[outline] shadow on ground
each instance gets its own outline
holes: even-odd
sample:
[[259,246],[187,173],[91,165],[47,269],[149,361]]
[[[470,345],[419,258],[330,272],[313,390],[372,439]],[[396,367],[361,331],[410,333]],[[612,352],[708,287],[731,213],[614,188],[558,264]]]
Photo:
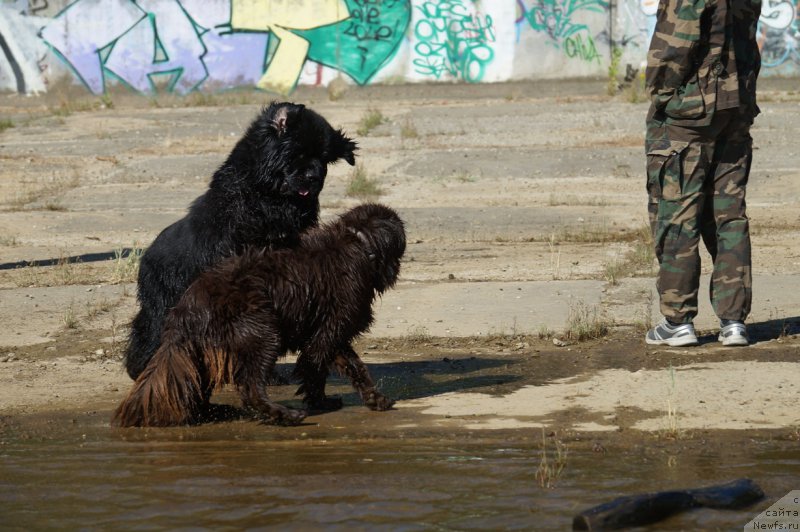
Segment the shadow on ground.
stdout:
[[21,261],[0,263],[0,271],[5,270],[12,270],[27,267],[40,267],[82,263],[99,262],[111,260],[125,259],[135,252],[141,252],[132,248],[124,248],[119,250],[82,254],[65,257],[53,258],[29,261]]
[[[380,392],[395,400],[409,400],[439,395],[444,393],[478,389],[483,393],[496,394],[505,392],[505,386],[521,381],[524,376],[501,371],[521,361],[512,359],[496,359],[471,356],[464,358],[452,358],[446,357],[439,361],[423,361],[370,364],[370,371]],[[215,397],[212,401],[226,401],[212,403],[200,423],[223,422],[252,417],[244,410],[227,402],[236,402],[229,392]],[[301,398],[293,395],[300,384],[290,379],[293,363],[278,364],[277,371],[281,384],[270,386],[269,393],[280,402],[294,408],[302,408]],[[362,401],[346,379],[331,375],[325,391],[330,395],[342,397],[344,407],[361,405]],[[322,414],[316,411],[313,415]]]

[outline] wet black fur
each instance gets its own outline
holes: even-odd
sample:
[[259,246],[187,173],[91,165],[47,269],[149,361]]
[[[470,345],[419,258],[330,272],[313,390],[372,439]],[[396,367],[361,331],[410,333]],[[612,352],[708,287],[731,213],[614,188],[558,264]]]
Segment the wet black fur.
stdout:
[[300,233],[318,223],[319,194],[323,187],[328,165],[342,159],[353,165],[356,145],[339,130],[334,130],[324,118],[304,106],[290,103],[272,103],[256,117],[223,164],[214,174],[207,191],[193,202],[186,216],[163,230],[142,256],[138,280],[138,296],[140,310],[133,320],[126,352],[125,367],[131,378],[137,378],[158,347],[165,316],[196,276],[226,257],[240,252],[248,246],[271,249],[289,248],[297,245]]
[[403,223],[392,209],[378,204],[366,204],[349,211],[330,224],[307,231],[296,249],[267,252],[248,250],[199,275],[167,317],[160,347],[114,415],[114,422],[122,426],[166,426],[197,422],[214,389],[225,384],[236,384],[244,406],[265,421],[295,425],[306,416],[306,411],[290,409],[267,398],[267,380],[278,358],[290,350],[299,352],[294,375],[303,382],[297,394],[303,394],[307,408],[328,410],[341,406],[341,400],[325,397],[325,382],[331,368],[348,377],[366,405],[375,410],[388,410],[394,402],[378,393],[366,367],[352,348],[352,340],[368,329],[373,320],[372,305],[374,298],[395,284],[406,244]]

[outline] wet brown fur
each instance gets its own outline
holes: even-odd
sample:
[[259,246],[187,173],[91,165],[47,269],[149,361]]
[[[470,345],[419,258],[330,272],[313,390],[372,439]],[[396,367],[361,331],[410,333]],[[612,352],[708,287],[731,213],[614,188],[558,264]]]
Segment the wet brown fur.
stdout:
[[288,408],[270,400],[265,390],[277,358],[290,350],[299,352],[294,374],[302,381],[297,394],[303,394],[307,408],[328,410],[341,406],[341,401],[324,395],[325,381],[332,368],[349,378],[367,406],[375,410],[388,410],[394,402],[378,393],[365,365],[352,348],[352,340],[368,329],[373,320],[372,301],[396,282],[405,245],[404,224],[393,210],[379,204],[365,204],[345,213],[338,220],[303,234],[299,248],[277,251],[249,250],[200,275],[167,316],[159,349],[134,384],[133,388],[114,414],[113,421],[120,426],[170,426],[197,422],[214,389],[228,383],[237,386],[243,406],[265,421],[294,425],[304,419],[307,411]]

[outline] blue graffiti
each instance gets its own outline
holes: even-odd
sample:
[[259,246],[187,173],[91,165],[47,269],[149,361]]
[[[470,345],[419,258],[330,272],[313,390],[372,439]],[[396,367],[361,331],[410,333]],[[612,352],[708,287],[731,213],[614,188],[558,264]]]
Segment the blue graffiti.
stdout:
[[[230,5],[228,0],[186,0],[182,1],[140,0],[136,3],[124,0],[79,0],[57,15],[40,33],[41,37],[70,67],[92,93],[104,93],[107,77],[114,78],[140,92],[153,92],[161,83],[169,90],[184,94],[198,88],[209,78],[222,86],[256,82],[263,74],[269,34],[231,33],[229,25]],[[144,42],[152,42],[152,48],[146,49],[140,45]],[[190,13],[199,13],[200,23]]]

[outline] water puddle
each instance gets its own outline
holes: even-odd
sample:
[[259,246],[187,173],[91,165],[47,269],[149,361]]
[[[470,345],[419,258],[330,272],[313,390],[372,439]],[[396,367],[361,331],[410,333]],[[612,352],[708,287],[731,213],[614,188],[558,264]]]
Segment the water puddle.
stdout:
[[[650,491],[704,486],[743,477],[753,478],[766,490],[769,499],[744,511],[695,510],[661,523],[659,529],[737,529],[799,484],[800,454],[794,441],[750,442],[740,446],[663,443],[642,435],[638,443],[607,442],[601,448],[589,441],[567,441],[566,466],[553,487],[543,488],[535,476],[542,458],[542,431],[492,431],[449,433],[384,427],[358,407],[323,416],[325,423],[291,428],[269,427],[242,420],[188,428],[149,430],[122,430],[107,427],[108,412],[59,417],[54,415],[3,426],[0,451],[0,508],[4,529],[132,529],[421,530],[496,530],[569,529],[573,514],[621,495]],[[554,449],[548,448],[548,457],[552,462]]]

